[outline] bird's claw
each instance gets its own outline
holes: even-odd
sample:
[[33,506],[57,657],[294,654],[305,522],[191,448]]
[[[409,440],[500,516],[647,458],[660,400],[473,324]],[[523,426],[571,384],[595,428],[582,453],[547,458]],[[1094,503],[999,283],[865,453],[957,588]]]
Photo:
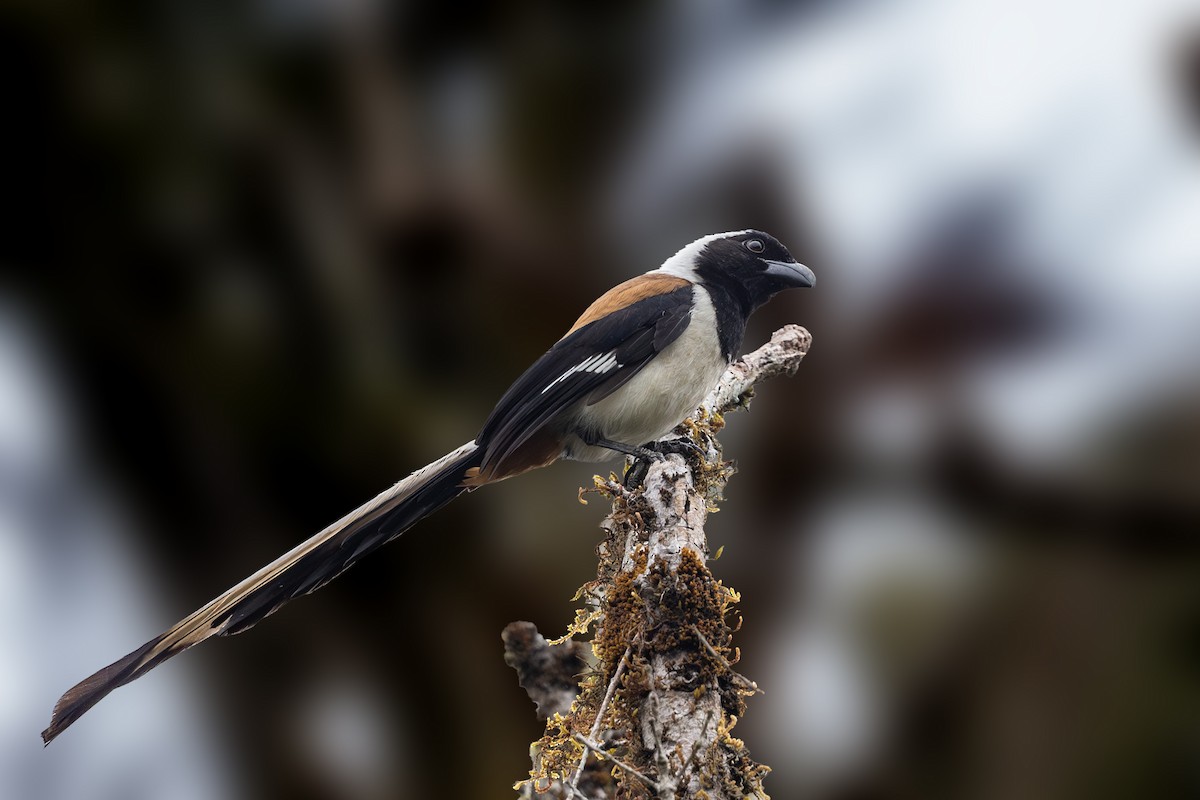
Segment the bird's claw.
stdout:
[[661,440],[647,444],[645,448],[659,457],[655,460],[661,460],[671,454],[677,454],[686,458],[690,455],[698,457],[703,456],[706,452],[694,441],[687,436]]
[[682,456],[686,459],[689,455],[699,457],[704,456],[704,450],[688,437],[678,437],[648,443],[639,448],[642,452],[637,455],[627,470],[623,479],[623,485],[628,489],[632,489],[642,484],[648,473],[651,462],[661,462],[669,455],[674,454]]

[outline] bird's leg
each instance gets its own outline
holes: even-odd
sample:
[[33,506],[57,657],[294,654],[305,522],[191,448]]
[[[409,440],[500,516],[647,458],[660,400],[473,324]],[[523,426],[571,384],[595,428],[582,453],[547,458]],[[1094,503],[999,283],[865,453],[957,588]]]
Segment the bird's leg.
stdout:
[[622,482],[626,488],[636,487],[643,481],[648,471],[650,462],[662,460],[664,455],[648,447],[631,445],[606,439],[591,431],[587,431],[579,436],[588,446],[601,447],[620,453],[633,458],[634,462],[626,471]]
[[589,432],[585,432],[580,437],[587,446],[602,447],[637,459],[654,461],[663,459],[662,454],[646,446],[637,446],[609,440]]
[[648,472],[650,463],[663,460],[668,454],[677,454],[686,457],[690,454],[694,455],[703,453],[700,447],[686,437],[651,442],[641,446],[635,446],[609,440],[592,433],[581,437],[586,445],[602,447],[635,458],[634,462],[625,473],[623,483],[627,488],[636,487],[644,480]]

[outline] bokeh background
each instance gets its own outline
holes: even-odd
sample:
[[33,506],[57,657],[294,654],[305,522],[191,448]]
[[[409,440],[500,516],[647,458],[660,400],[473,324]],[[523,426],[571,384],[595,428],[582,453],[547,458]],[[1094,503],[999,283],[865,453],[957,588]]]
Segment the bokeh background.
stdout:
[[322,0],[97,4],[8,0],[0,14],[5,128],[0,313],[0,796],[29,799],[507,797],[541,728],[501,656],[500,629],[524,618],[555,634],[571,619],[573,590],[592,576],[603,506],[575,501],[595,468],[567,463],[465,497],[329,586],[242,637],[209,643],[111,696],[46,751],[37,737],[58,694],[400,477],[470,438],[502,391],[598,293],[708,232],[756,226],[772,231],[821,277],[817,290],[780,296],[753,321],[748,348],[789,320],[811,328],[815,347],[795,378],[764,386],[751,414],[732,418],[723,443],[741,468],[710,528],[718,576],[743,592],[742,669],[766,689],[736,731],[774,772],[767,785],[775,798],[1155,798],[1200,796],[1200,9],[1186,0],[908,0],[474,4]]

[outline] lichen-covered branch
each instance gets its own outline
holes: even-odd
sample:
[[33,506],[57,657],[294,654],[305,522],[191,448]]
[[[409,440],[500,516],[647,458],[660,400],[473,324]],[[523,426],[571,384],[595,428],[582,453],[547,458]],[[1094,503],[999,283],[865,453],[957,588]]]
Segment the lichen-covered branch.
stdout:
[[[758,686],[734,670],[740,655],[731,638],[741,622],[736,609],[738,594],[715,578],[707,565],[709,551],[703,527],[734,470],[723,458],[716,437],[729,410],[745,406],[756,382],[793,372],[807,352],[811,338],[805,329],[791,324],[776,332],[770,342],[734,363],[697,412],[676,431],[697,445],[694,458],[671,455],[651,465],[641,486],[629,489],[614,477],[595,479],[594,491],[612,499],[612,512],[601,525],[608,535],[597,549],[600,559],[596,579],[583,586],[577,596],[584,604],[566,638],[545,645],[550,650],[579,647],[570,637],[593,631],[591,660],[570,706],[548,716],[546,735],[534,745],[531,777],[515,785],[521,796],[602,800],[653,798],[726,800],[767,796],[761,782],[769,769],[755,762],[732,730]],[[511,644],[541,639],[527,622],[513,625],[530,627],[519,637],[506,634],[507,660],[522,667],[522,686],[562,685],[553,670],[540,677],[536,664],[515,654]],[[559,664],[561,659],[542,655],[538,663]]]

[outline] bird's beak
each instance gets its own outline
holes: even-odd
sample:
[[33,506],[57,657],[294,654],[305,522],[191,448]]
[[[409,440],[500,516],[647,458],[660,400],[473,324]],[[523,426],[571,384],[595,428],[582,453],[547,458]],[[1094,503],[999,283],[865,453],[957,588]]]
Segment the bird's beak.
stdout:
[[809,288],[815,285],[815,275],[811,269],[804,265],[794,261],[781,261],[765,259],[761,259],[767,266],[766,273],[775,278],[787,286],[792,287]]

